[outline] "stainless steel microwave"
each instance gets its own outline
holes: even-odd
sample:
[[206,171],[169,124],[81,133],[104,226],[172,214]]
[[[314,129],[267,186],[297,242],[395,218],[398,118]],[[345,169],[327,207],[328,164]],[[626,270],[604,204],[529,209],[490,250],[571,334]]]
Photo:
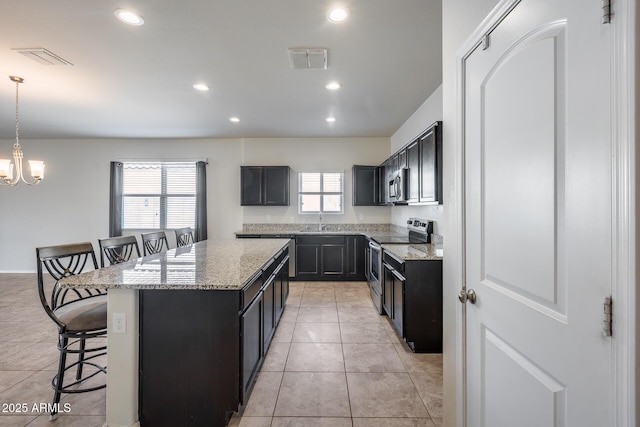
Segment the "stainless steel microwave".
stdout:
[[402,203],[407,201],[407,182],[408,168],[401,168],[395,173],[393,178],[389,182],[389,192],[390,200],[395,203]]

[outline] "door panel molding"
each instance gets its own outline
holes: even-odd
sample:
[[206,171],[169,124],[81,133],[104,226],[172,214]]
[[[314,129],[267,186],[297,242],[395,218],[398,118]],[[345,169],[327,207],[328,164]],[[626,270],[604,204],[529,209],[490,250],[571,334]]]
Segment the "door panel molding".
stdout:
[[[505,425],[505,418],[510,417],[509,425],[525,427],[548,426],[566,426],[567,387],[491,330],[484,325],[482,327],[483,344],[481,365],[484,372],[491,370],[509,377],[511,382],[518,383],[517,387],[507,389],[486,384],[484,380],[489,375],[483,375],[484,398],[482,404],[482,424],[487,427],[495,425]],[[523,392],[525,388],[530,392],[525,405]],[[497,411],[486,410],[486,408],[497,408]]]

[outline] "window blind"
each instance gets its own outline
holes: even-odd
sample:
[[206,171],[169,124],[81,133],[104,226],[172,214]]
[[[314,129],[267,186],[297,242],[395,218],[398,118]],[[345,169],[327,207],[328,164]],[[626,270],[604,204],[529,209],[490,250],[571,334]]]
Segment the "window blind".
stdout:
[[343,213],[343,202],[344,200],[343,187],[344,172],[299,172],[299,213]]
[[195,228],[196,206],[196,163],[166,162],[130,162],[123,164],[123,193],[122,228],[135,230],[160,229],[187,227]]

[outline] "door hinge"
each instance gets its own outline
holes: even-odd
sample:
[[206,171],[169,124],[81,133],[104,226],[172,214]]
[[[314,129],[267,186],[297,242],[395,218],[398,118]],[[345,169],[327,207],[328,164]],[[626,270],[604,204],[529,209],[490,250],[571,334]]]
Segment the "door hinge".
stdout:
[[603,4],[602,8],[603,10],[602,24],[607,24],[611,22],[612,11],[611,10],[611,0],[603,0],[602,2]]
[[603,309],[603,336],[608,337],[612,336],[612,296],[608,296],[604,298]]

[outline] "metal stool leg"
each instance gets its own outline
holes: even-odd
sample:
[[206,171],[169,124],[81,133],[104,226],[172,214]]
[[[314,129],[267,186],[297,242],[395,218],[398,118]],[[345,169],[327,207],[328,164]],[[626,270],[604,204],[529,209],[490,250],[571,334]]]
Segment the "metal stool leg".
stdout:
[[59,334],[59,342],[58,346],[60,353],[58,371],[57,375],[53,377],[52,384],[54,391],[53,407],[50,416],[50,420],[55,420],[58,416],[58,407],[60,400],[63,383],[66,364],[66,353],[68,342],[68,337]]
[[82,378],[82,374],[83,364],[85,353],[84,355],[85,350],[85,346],[86,342],[84,337],[80,339],[80,344],[78,360],[78,364],[76,376],[76,380],[80,380]]

